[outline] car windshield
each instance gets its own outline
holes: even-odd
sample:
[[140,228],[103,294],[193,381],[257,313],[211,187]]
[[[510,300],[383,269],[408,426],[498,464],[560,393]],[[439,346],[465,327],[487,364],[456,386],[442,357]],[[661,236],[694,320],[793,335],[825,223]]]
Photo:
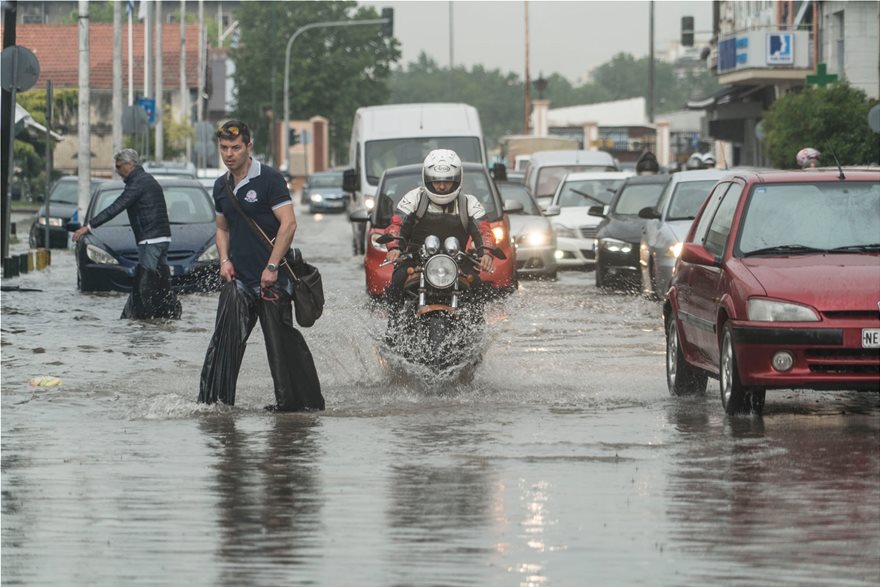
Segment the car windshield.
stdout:
[[[422,185],[421,170],[419,169],[411,174],[397,174],[385,177],[379,191],[377,201],[377,213],[375,225],[382,228],[389,224],[395,208],[406,193]],[[485,208],[487,220],[494,221],[501,218],[501,212],[498,208],[488,177],[485,173],[470,172],[464,170],[462,192],[475,196]]]
[[589,207],[595,205],[604,205],[609,204],[617,190],[622,184],[624,179],[599,179],[566,181],[562,186],[555,204],[561,207]]
[[637,216],[640,210],[646,207],[655,207],[665,184],[652,183],[650,184],[631,184],[624,187],[615,205],[614,213],[621,215],[628,215]]
[[309,177],[308,182],[309,188],[341,188],[343,179],[342,173],[334,173],[330,174],[316,174]]
[[542,215],[539,207],[529,193],[525,186],[517,184],[502,183],[498,185],[501,195],[503,201],[512,200],[522,204],[523,210],[518,214],[539,216]]
[[367,142],[365,146],[365,168],[367,181],[372,185],[377,185],[382,173],[389,168],[411,164],[421,164],[430,151],[437,149],[450,149],[456,152],[462,161],[482,163],[483,159],[479,138],[473,137],[421,137],[415,138],[380,140]]
[[78,204],[78,182],[74,181],[58,181],[55,185],[50,195],[50,201],[52,202],[72,204]]
[[679,220],[693,220],[708,196],[712,188],[716,184],[716,180],[704,180],[698,181],[678,182],[673,191],[666,216],[666,221]]
[[836,252],[868,251],[876,253],[880,244],[880,182],[820,182],[808,184],[774,184],[758,185],[753,189],[743,216],[736,253],[741,255],[756,254],[760,251],[771,255],[776,249],[780,252],[812,252],[816,250]]
[[[215,214],[211,200],[203,189],[193,187],[163,187],[170,224],[188,224],[207,223],[215,221]],[[103,191],[98,194],[93,216],[98,214],[106,208],[122,194],[122,187],[111,190]],[[128,213],[122,212],[102,226],[129,226]]]
[[567,174],[574,172],[601,171],[606,171],[610,169],[604,165],[583,165],[573,164],[571,165],[549,166],[542,166],[538,171],[535,192],[535,197],[552,197],[555,193],[560,182]]

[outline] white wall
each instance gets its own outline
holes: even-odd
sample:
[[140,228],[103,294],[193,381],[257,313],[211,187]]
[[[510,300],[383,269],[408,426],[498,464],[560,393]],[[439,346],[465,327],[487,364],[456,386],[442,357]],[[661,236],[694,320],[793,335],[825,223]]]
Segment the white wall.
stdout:
[[[821,38],[821,49],[820,62],[826,63],[828,72],[842,75],[851,85],[864,91],[869,97],[878,98],[880,93],[880,3],[873,1],[827,1],[822,3]],[[844,72],[840,71],[838,55],[839,55],[836,15],[843,10],[843,36]]]

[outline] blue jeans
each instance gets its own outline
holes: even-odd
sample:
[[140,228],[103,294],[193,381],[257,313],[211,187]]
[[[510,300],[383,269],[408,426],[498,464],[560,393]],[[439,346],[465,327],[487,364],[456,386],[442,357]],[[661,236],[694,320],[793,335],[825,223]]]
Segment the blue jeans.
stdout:
[[154,271],[161,267],[167,266],[167,253],[170,243],[166,242],[147,244],[138,244],[138,263],[145,269]]

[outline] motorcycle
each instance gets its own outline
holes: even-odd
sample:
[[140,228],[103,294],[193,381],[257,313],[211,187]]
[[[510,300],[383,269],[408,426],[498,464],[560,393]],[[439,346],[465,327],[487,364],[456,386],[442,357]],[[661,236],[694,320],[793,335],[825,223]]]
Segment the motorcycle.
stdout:
[[[480,260],[475,251],[463,251],[457,237],[449,237],[441,244],[437,236],[429,235],[421,246],[410,246],[403,237],[384,235],[376,240],[383,245],[397,240],[402,253],[394,263],[408,263],[407,275],[404,285],[404,304],[397,330],[392,336],[393,345],[406,360],[425,366],[436,374],[477,362],[481,359],[483,321],[483,305],[476,290],[472,286],[477,271],[466,271],[465,267],[479,268]],[[484,251],[501,260],[506,258],[502,250],[484,247]]]

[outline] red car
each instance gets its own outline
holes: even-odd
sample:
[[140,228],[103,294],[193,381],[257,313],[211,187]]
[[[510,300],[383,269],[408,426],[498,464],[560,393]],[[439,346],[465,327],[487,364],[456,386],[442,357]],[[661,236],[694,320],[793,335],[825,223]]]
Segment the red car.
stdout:
[[[422,165],[416,164],[387,169],[382,176],[377,190],[376,203],[371,213],[360,211],[353,212],[350,217],[353,222],[368,222],[364,260],[367,292],[374,297],[382,296],[390,282],[394,265],[380,266],[385,259],[387,249],[385,245],[377,243],[376,239],[383,234],[389,225],[396,206],[406,193],[422,184]],[[500,249],[507,256],[504,260],[496,259],[494,273],[480,272],[480,279],[500,292],[511,292],[517,288],[515,252],[511,244],[509,222],[504,212],[501,197],[486,168],[479,163],[463,163],[462,186],[464,192],[475,196],[485,208],[495,241],[489,245]]]
[[723,407],[728,414],[745,412],[762,413],[766,389],[843,389],[880,391],[880,170],[823,170],[732,173],[718,182],[693,223],[681,251],[663,309],[665,319],[667,383],[673,395],[704,393],[708,377],[719,379]]

